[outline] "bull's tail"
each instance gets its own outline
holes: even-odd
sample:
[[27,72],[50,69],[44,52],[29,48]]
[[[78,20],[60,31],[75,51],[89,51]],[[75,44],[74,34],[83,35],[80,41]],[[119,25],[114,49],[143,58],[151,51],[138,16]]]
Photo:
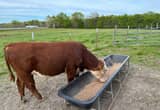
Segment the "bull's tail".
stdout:
[[12,71],[9,63],[9,59],[7,51],[7,47],[5,47],[4,50],[4,54],[7,67],[10,73],[9,76],[10,74],[10,81],[14,81],[13,82],[15,81],[15,77]]

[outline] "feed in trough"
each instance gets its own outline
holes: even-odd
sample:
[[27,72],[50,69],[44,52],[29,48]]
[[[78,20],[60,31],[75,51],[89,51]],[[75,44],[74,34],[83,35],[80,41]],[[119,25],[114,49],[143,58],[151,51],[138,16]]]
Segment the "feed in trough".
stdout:
[[101,82],[97,80],[93,80],[83,88],[82,88],[80,92],[79,90],[79,94],[78,92],[74,97],[77,99],[82,100],[88,100],[92,98],[92,97],[96,95],[96,94],[102,87],[109,77],[120,67],[121,63],[114,63],[110,68],[109,66],[109,70],[105,72],[107,73],[104,74],[104,76],[102,80],[104,80],[104,82]]

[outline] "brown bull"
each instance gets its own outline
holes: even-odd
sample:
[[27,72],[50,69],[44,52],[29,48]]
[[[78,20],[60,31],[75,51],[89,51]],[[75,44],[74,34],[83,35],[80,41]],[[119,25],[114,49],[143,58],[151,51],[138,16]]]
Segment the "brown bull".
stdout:
[[96,73],[98,72],[95,71],[100,71],[102,70],[104,66],[103,62],[97,59],[85,46],[80,43],[76,42],[61,42],[51,43],[45,42],[30,43],[22,42],[20,43],[13,43],[6,46],[5,46],[4,50],[6,63],[8,68],[10,72],[10,76],[11,80],[15,80],[14,76],[11,70],[11,66],[16,73],[17,79],[16,83],[17,83],[18,90],[21,97],[21,99],[23,99],[25,86],[26,87],[32,92],[32,94],[37,97],[35,98],[41,99],[43,99],[42,98],[41,94],[37,91],[33,77],[32,71],[37,71],[41,73],[43,75],[53,76],[65,72],[67,73],[68,82],[72,81],[74,79],[76,72],[77,68],[80,68],[81,70],[85,69],[92,70],[94,76],[98,78],[101,78],[102,76],[101,72]]

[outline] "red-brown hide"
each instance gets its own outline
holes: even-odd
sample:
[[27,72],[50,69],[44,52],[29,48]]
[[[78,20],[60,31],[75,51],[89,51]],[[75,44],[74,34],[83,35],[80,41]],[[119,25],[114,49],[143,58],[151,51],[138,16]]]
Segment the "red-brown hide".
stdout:
[[75,78],[77,68],[84,69],[95,70],[99,70],[103,69],[103,63],[96,58],[85,46],[80,43],[76,42],[56,42],[52,43],[46,42],[23,42],[19,43],[13,43],[6,46],[5,46],[4,50],[6,63],[8,68],[10,72],[11,80],[14,80],[14,76],[11,70],[10,65],[16,73],[17,79],[17,85],[21,98],[22,99],[24,95],[24,88],[27,87],[38,99],[42,99],[42,98],[40,94],[37,90],[35,86],[35,84],[32,73],[33,70],[40,72],[42,75],[46,75],[53,76],[65,72],[67,73],[68,82],[69,82]]

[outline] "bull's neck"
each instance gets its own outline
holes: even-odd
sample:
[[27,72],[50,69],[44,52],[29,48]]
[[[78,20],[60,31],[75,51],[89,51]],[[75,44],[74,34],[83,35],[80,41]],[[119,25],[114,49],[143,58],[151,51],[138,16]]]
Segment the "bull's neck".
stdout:
[[83,60],[84,58],[84,64],[85,68],[92,70],[93,70],[98,66],[98,62],[99,62],[97,58],[96,59],[96,55],[95,57],[91,52],[87,50],[88,51],[84,53],[84,55]]

